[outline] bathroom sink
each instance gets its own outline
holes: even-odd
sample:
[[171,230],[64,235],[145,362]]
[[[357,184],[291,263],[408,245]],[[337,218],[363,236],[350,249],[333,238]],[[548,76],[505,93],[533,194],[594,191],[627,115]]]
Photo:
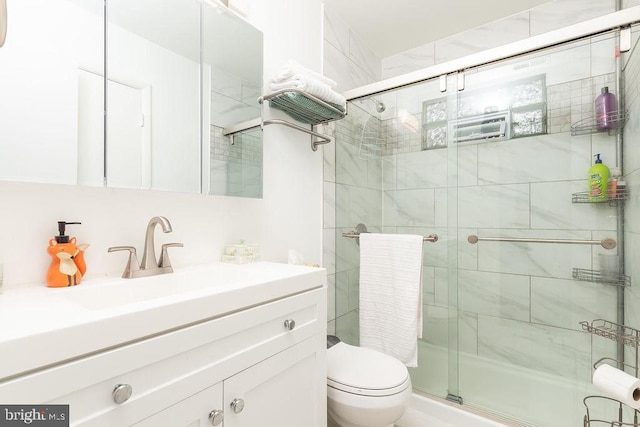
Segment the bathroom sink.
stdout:
[[0,296],[0,324],[11,326],[0,329],[0,353],[3,357],[0,367],[0,378],[5,378],[43,366],[60,363],[71,358],[131,342],[224,315],[279,300],[309,290],[326,286],[326,273],[324,269],[268,262],[257,262],[241,265],[218,263],[178,268],[172,273],[133,279],[109,278],[83,280],[82,285],[65,288],[49,288],[41,284],[9,290]]
[[176,300],[195,298],[208,294],[224,292],[253,283],[270,279],[264,271],[258,272],[244,266],[220,263],[206,266],[178,269],[172,273],[133,279],[112,279],[94,283],[83,283],[80,287],[66,288],[60,290],[61,296],[73,303],[90,310],[112,309],[133,304],[158,304],[158,299],[169,298]]

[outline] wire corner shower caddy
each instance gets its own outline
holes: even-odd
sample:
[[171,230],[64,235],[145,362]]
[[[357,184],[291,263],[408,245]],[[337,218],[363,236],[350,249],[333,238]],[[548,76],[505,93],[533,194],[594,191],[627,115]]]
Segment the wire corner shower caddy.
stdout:
[[[618,427],[640,427],[640,410],[631,408],[618,400],[608,397],[596,395],[589,395],[582,400],[586,411],[582,427],[597,427],[601,426]],[[580,322],[583,330],[590,333],[613,341],[630,348],[633,353],[633,364],[624,363],[619,360],[607,357],[602,358],[595,362],[593,366],[595,370],[603,361],[610,361],[621,369],[633,370],[633,376],[638,377],[639,369],[639,357],[638,350],[640,342],[640,330],[602,319],[596,319],[591,322],[585,321]],[[594,407],[608,407],[612,416],[601,419],[599,415],[595,415]]]
[[607,115],[607,120],[611,122],[614,126],[604,129],[599,126],[597,117],[593,116],[579,121],[571,125],[571,135],[574,136],[584,135],[596,133],[607,133],[611,135],[621,131],[627,119],[627,111],[613,111]]

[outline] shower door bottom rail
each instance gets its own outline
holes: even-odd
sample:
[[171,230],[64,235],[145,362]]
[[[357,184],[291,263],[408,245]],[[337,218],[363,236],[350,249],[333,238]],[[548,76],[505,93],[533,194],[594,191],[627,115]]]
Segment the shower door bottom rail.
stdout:
[[617,244],[615,240],[611,238],[606,238],[599,240],[589,240],[567,239],[555,239],[533,238],[522,238],[500,237],[480,237],[476,235],[468,235],[467,240],[470,244],[475,244],[479,241],[511,242],[534,243],[572,244],[595,245],[599,245],[606,249],[614,249]]

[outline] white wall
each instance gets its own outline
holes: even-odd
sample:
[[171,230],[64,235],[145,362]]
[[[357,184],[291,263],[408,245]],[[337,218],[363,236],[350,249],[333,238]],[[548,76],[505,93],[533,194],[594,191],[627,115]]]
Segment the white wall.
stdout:
[[4,264],[5,287],[28,283],[43,283],[50,259],[46,252],[48,242],[57,232],[57,220],[81,221],[82,225],[67,226],[68,235],[77,236],[79,242],[91,244],[86,253],[88,268],[86,279],[108,276],[118,277],[123,271],[127,257],[124,253],[107,253],[108,246],[131,245],[137,247],[140,257],[143,247],[146,224],[151,217],[158,215],[166,216],[172,222],[173,232],[167,235],[156,230],[157,249],[161,243],[182,242],[186,245],[171,252],[172,264],[177,267],[190,264],[218,261],[225,243],[243,238],[252,242],[263,243],[261,218],[263,202],[258,200],[153,191],[97,188],[87,187],[41,184],[0,182],[0,199],[3,207],[0,211],[0,222],[6,226],[2,235],[0,249],[0,263]]
[[36,182],[51,182],[71,184],[76,182],[76,162],[78,79],[78,68],[82,67],[89,70],[100,70],[102,65],[102,30],[96,16],[68,2],[44,0],[8,1],[9,19],[9,28],[6,42],[0,51],[0,127],[2,136],[0,140],[0,178]]
[[[264,128],[264,200],[151,191],[93,188],[72,186],[0,182],[0,222],[3,226],[0,249],[0,263],[4,264],[5,287],[9,288],[25,283],[43,283],[49,262],[46,252],[48,240],[56,234],[58,220],[83,221],[82,225],[69,227],[69,234],[77,236],[79,241],[92,244],[86,252],[88,266],[87,279],[105,276],[119,276],[124,268],[127,255],[121,253],[107,254],[107,247],[115,245],[133,245],[142,250],[145,226],[153,215],[166,215],[173,224],[174,233],[164,235],[157,231],[157,244],[175,241],[184,242],[185,248],[177,248],[171,255],[175,266],[219,260],[224,244],[241,239],[261,245],[262,259],[286,263],[288,248],[298,249],[310,263],[321,260],[322,200],[322,147],[317,153],[311,150],[308,136],[288,128],[273,125]],[[290,58],[294,58],[308,67],[319,71],[321,60],[322,20],[320,0],[297,1],[293,0],[251,0],[249,20],[264,32],[265,48],[265,79],[274,74],[280,65]]]
[[[301,252],[307,262],[321,262],[322,207],[322,185],[323,147],[314,152],[310,149],[310,136],[280,125],[269,125],[264,128],[264,176],[263,202],[264,240],[269,243],[264,253],[272,259],[286,262],[288,249],[293,248]],[[248,20],[264,32],[264,71],[265,85],[287,60],[294,59],[306,67],[319,72],[321,68],[322,54],[322,9],[320,0],[250,0]],[[265,107],[265,118],[271,117],[292,120],[282,113]]]

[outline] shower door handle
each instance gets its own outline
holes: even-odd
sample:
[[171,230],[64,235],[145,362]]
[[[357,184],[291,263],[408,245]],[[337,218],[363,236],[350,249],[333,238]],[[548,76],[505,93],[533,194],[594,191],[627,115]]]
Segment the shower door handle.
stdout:
[[464,72],[461,71],[457,73],[457,90],[459,91],[463,91],[465,88],[465,76]]

